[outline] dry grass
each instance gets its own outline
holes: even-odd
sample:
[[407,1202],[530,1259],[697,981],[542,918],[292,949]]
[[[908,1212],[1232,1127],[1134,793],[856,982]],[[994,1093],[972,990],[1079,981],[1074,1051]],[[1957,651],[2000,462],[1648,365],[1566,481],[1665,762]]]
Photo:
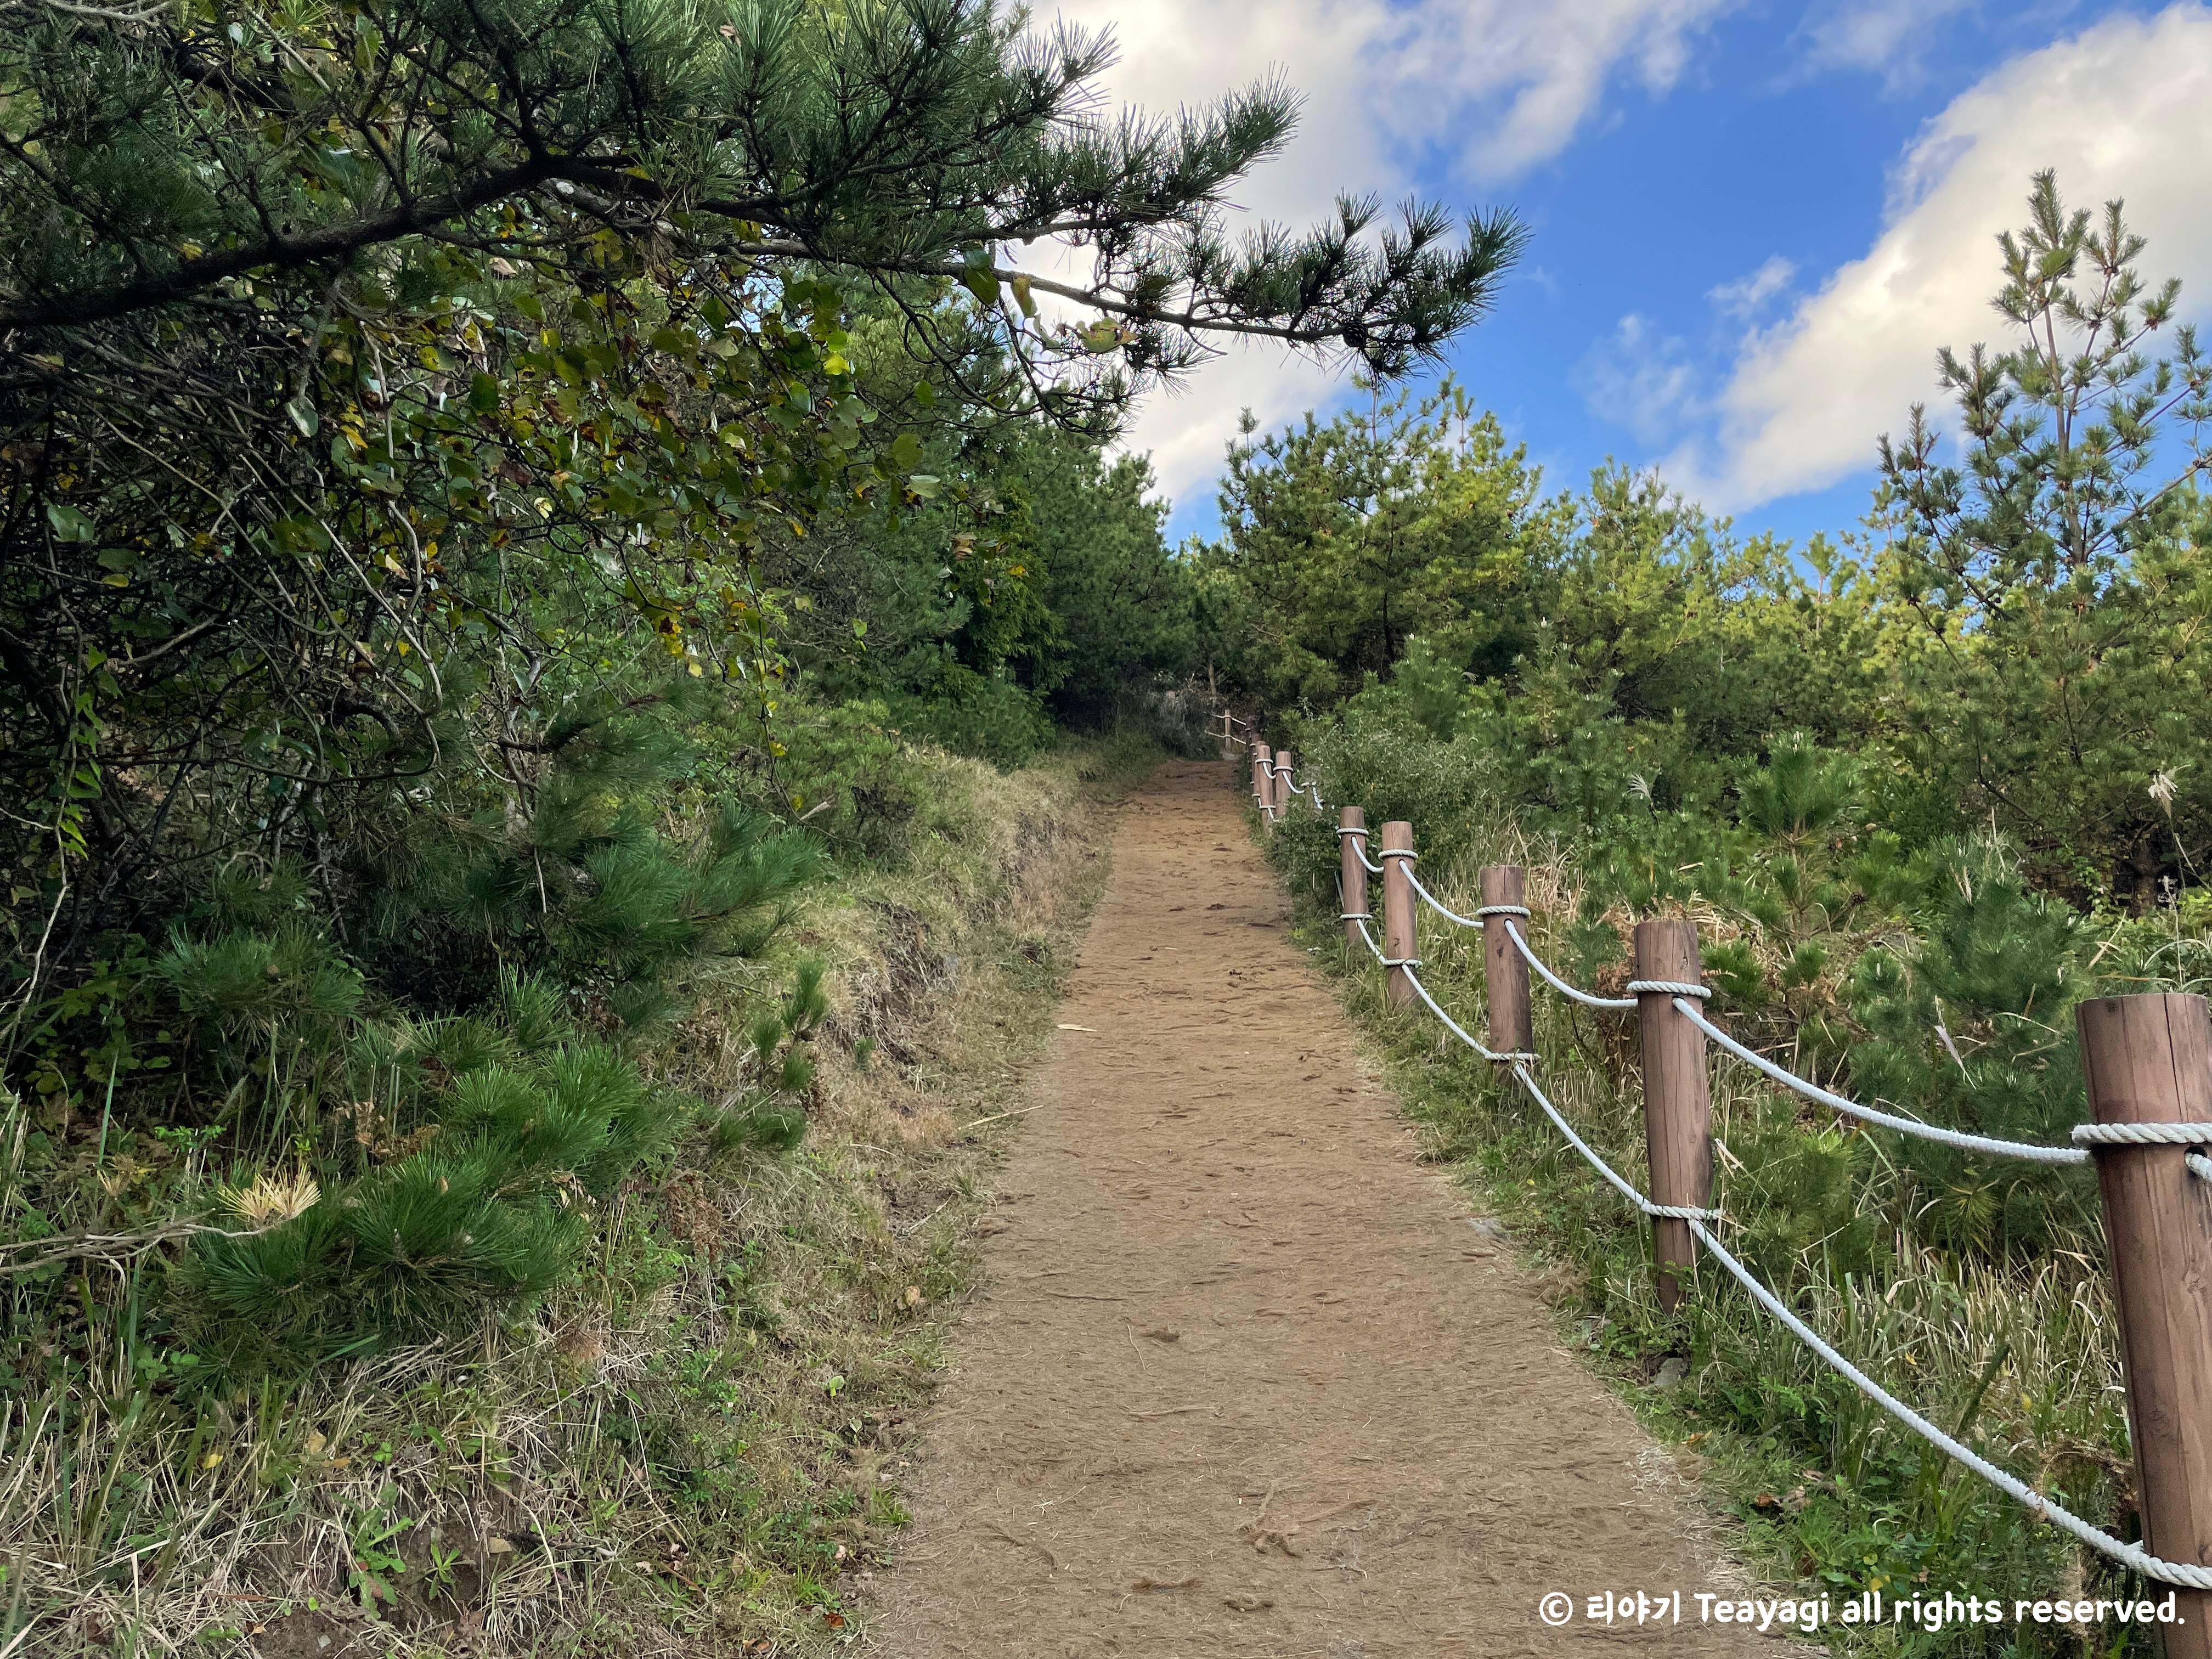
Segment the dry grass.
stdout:
[[[962,1125],[1010,1109],[1044,1036],[1070,941],[1103,882],[1111,799],[1146,757],[1092,747],[1005,777],[969,761],[941,760],[906,869],[851,869],[809,902],[784,949],[825,959],[836,1013],[817,1042],[820,1080],[805,1143],[781,1158],[717,1153],[705,1132],[689,1137],[671,1167],[629,1182],[604,1209],[592,1257],[577,1279],[514,1322],[198,1402],[129,1369],[138,1346],[95,1320],[57,1338],[83,1351],[82,1388],[10,1394],[0,1448],[0,1656],[173,1654],[808,1654],[850,1638],[842,1590],[899,1526],[901,1455],[939,1369],[949,1313],[974,1280],[974,1233],[1012,1118],[969,1133]],[[788,969],[776,961],[714,986],[653,1059],[658,1074],[711,1100],[745,1082],[745,1017]]]

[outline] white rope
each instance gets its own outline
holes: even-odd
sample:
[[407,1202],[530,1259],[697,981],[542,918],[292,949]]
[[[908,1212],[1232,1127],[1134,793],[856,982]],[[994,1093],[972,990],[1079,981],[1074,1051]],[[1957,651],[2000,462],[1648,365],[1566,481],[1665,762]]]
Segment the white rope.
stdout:
[[[1368,859],[1364,845],[1355,845],[1352,849],[1361,866],[1371,874],[1380,875],[1386,873],[1383,866]],[[1349,835],[1365,836],[1365,830],[1346,828],[1340,828],[1338,831],[1340,837]]]
[[1534,1055],[1506,1055],[1492,1049],[1471,1036],[1444,1011],[1414,974],[1409,971],[1404,975],[1425,1004],[1462,1042],[1487,1060],[1535,1059]]
[[[1446,919],[1462,927],[1480,927],[1479,921],[1460,915],[1445,906],[1422,884],[1412,869],[1408,867],[1405,874],[1414,892],[1431,908]],[[1405,855],[1410,859],[1413,854]]]
[[1659,980],[1631,980],[1625,988],[1631,994],[1662,994],[1697,998],[1701,1000],[1710,998],[1712,994],[1709,988],[1698,983]]
[[1387,968],[1406,969],[1422,965],[1419,957],[1392,958],[1385,956],[1382,948],[1376,945],[1365,924],[1370,917],[1345,915],[1339,919],[1354,921],[1363,939],[1379,963]]
[[1694,1003],[1677,996],[1674,1007],[1723,1049],[1797,1093],[1851,1115],[1905,1133],[1967,1151],[2055,1164],[2079,1164],[2088,1161],[2087,1150],[2010,1141],[1954,1131],[1869,1108],[1807,1081],[1747,1047],[1710,1022]]
[[1699,1219],[1718,1219],[1720,1211],[1692,1206],[1663,1205],[1649,1199],[1618,1173],[1583,1141],[1538,1086],[1524,1064],[1516,1063],[1512,1073],[1566,1139],[1593,1168],[1639,1210],[1650,1216],[1686,1220],[1694,1225]]
[[1417,861],[1418,854],[1411,848],[1387,848],[1380,849],[1384,859],[1399,858],[1411,863]]
[[2197,1589],[2212,1589],[2212,1569],[2193,1564],[2167,1562],[2102,1531],[1960,1443],[1876,1384],[1826,1342],[1742,1267],[1697,1219],[1691,1219],[1691,1231],[1718,1261],[1783,1325],[1873,1401],[1943,1451],[2027,1507],[2038,1518],[2052,1522],[2090,1547],[2147,1577]]
[[1263,769],[1272,776],[1286,781],[1290,793],[1294,795],[1303,794],[1309,795],[1313,801],[1316,810],[1322,810],[1322,804],[1317,786],[1313,784],[1301,785],[1296,781],[1295,767],[1289,765],[1279,765],[1271,760],[1262,763]]
[[1574,1000],[1595,1008],[1632,1009],[1638,1006],[1635,998],[1611,999],[1596,996],[1571,985],[1558,975],[1535,955],[1510,917],[1505,925],[1507,933],[1532,968],[1553,988]]
[[[1717,1210],[1656,1203],[1619,1174],[1583,1139],[1541,1090],[1527,1067],[1535,1055],[1495,1052],[1473,1037],[1447,1014],[1409,968],[1419,963],[1386,957],[1368,933],[1365,917],[1348,916],[1379,963],[1401,968],[1421,1000],[1455,1036],[1486,1060],[1511,1061],[1513,1074],[1569,1143],[1610,1186],[1646,1215],[1684,1220],[1694,1237],[1771,1316],[1870,1400],[1923,1438],[2052,1525],[2144,1577],[2197,1590],[2212,1590],[2212,1567],[2164,1560],[2096,1527],[1971,1449],[1885,1390],[1821,1338],[1723,1248],[1704,1223],[1721,1218]],[[2074,1127],[2075,1147],[2051,1147],[1964,1134],[1874,1110],[1801,1079],[1711,1024],[1696,1003],[1711,994],[1706,987],[1656,981],[1630,982],[1630,990],[1674,995],[1675,1009],[1729,1053],[1796,1091],[1852,1115],[1948,1144],[2057,1164],[2083,1163],[2092,1145],[2212,1145],[2212,1124],[2088,1124]],[[1532,967],[1556,989],[1591,1006],[1634,1007],[1635,1000],[1596,998],[1562,981],[1536,957],[1510,918],[1526,908],[1500,906],[1477,912],[1508,915],[1506,931]],[[2212,1182],[2212,1159],[2191,1150],[2185,1159],[2192,1174]],[[1415,883],[1416,890],[1442,913],[1449,913]]]
[[2086,1123],[2073,1127],[2069,1137],[2076,1146],[2200,1146],[2212,1144],[2212,1123],[2152,1122],[2148,1123]]
[[1355,921],[1362,939],[1379,963],[1386,961],[1381,948],[1376,945],[1368,930],[1366,924],[1368,917],[1345,917]]
[[1478,919],[1498,915],[1530,919],[1533,914],[1528,907],[1510,904],[1487,904],[1477,908],[1473,914]]

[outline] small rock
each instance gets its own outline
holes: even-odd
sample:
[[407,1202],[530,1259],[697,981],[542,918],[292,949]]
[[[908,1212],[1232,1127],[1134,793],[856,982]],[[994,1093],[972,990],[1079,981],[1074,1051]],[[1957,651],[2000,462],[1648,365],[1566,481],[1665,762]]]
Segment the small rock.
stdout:
[[1470,1217],[1470,1225],[1480,1233],[1487,1237],[1498,1238],[1504,1237],[1505,1231],[1503,1224],[1492,1216]]
[[1679,1356],[1671,1356],[1664,1360],[1651,1386],[1658,1391],[1670,1391],[1680,1386],[1686,1381],[1688,1372],[1687,1359]]

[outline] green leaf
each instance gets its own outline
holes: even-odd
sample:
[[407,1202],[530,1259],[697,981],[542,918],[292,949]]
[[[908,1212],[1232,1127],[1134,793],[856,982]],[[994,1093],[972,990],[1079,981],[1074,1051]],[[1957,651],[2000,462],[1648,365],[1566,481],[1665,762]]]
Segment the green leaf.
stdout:
[[63,542],[88,543],[97,539],[97,531],[91,520],[76,508],[51,501],[46,507],[46,514],[56,538]]
[[891,458],[895,465],[902,470],[910,471],[919,465],[922,458],[922,447],[918,438],[909,431],[898,434],[891,447]]

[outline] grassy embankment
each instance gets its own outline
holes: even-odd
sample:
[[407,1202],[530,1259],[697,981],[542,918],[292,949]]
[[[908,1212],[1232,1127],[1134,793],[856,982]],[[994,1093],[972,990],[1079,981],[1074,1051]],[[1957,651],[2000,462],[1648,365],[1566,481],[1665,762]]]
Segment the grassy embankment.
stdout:
[[1070,942],[1103,883],[1111,802],[1158,755],[1134,741],[1073,745],[1012,775],[947,757],[916,762],[926,786],[894,865],[850,860],[808,896],[770,958],[694,988],[694,1011],[655,1048],[656,1079],[711,1103],[741,1085],[749,1019],[779,996],[799,958],[823,960],[835,1011],[813,1044],[819,1066],[805,1141],[782,1155],[716,1144],[711,1111],[601,1209],[585,1271],[533,1310],[499,1325],[185,1403],[130,1375],[128,1336],[82,1321],[54,1340],[84,1349],[75,1389],[21,1393],[0,1435],[0,1654],[25,1654],[819,1653],[856,1633],[847,1596],[905,1518],[898,1494],[902,1449],[934,1383],[951,1310],[975,1278],[974,1233],[1027,1060],[1042,1046]]

